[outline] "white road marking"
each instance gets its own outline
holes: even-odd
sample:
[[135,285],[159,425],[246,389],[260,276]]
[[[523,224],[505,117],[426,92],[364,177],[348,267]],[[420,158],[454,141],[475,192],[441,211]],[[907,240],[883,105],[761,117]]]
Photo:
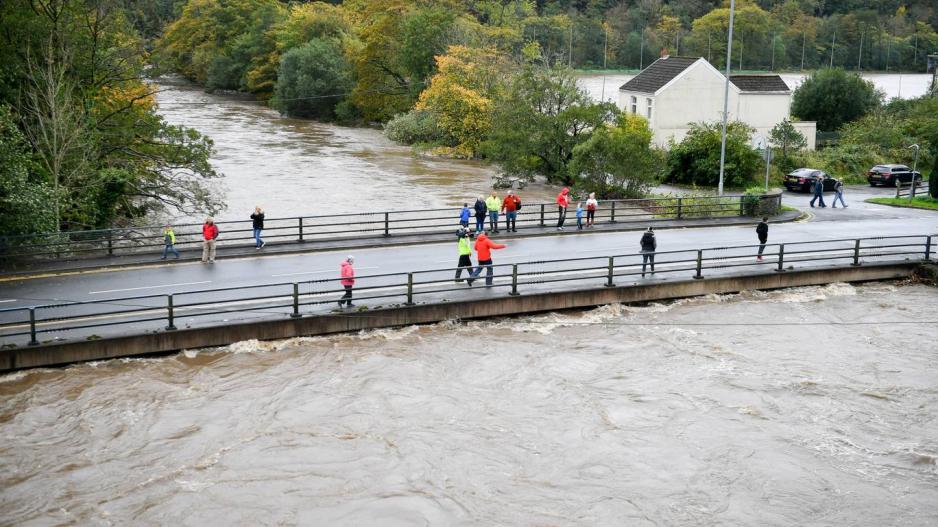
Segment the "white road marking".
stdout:
[[101,294],[119,292],[142,290],[147,289],[151,289],[182,286],[187,285],[194,285],[210,283],[212,281],[197,281],[199,282],[181,283],[170,283],[159,285],[131,288],[107,290],[89,292],[89,294]]
[[[281,277],[303,275],[312,274],[335,273],[339,272],[336,270],[322,270],[318,271],[309,271],[290,273],[270,275],[273,277]],[[363,270],[378,269],[378,267],[357,267],[356,270]]]
[[14,302],[17,300],[15,299],[2,299],[4,300],[0,300],[0,303],[5,303]]

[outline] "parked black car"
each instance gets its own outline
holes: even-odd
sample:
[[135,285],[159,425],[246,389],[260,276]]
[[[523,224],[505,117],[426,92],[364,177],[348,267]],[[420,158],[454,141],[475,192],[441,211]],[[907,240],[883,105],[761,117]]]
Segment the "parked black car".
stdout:
[[815,183],[818,177],[823,178],[824,191],[833,191],[836,180],[823,171],[809,168],[798,168],[784,177],[784,185],[789,191],[802,192],[813,192]]
[[868,181],[871,186],[875,186],[879,185],[886,186],[896,186],[898,180],[904,184],[908,185],[914,178],[916,185],[920,184],[922,180],[922,174],[917,171],[913,172],[908,166],[896,164],[889,164],[887,165],[877,165],[871,168],[868,173]]

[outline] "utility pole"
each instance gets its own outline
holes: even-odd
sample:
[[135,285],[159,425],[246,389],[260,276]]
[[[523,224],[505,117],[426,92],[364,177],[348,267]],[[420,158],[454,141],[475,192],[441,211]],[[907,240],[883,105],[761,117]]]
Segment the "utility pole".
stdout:
[[857,70],[859,71],[861,70],[861,66],[862,50],[864,33],[862,31],[859,45],[858,60]]
[[571,18],[571,24],[569,37],[568,58],[568,64],[571,69],[573,67],[572,60],[572,52],[573,30],[573,21]]
[[711,34],[712,33],[708,32],[708,55],[707,60],[712,63],[711,56]]
[[772,37],[772,41],[771,45],[772,47],[772,51],[771,66],[770,71],[774,71],[775,61],[775,51],[776,35],[773,31]]
[[721,151],[718,188],[718,195],[722,196],[723,192],[724,183],[726,148],[726,144],[728,113],[728,100],[730,77],[733,29],[735,5],[735,0],[730,0],[730,9],[728,33],[726,67],[724,93],[724,106],[721,143]]
[[643,59],[644,39],[645,27],[643,27],[641,31],[640,38],[640,66],[639,70],[643,70]]
[[601,93],[601,102],[605,102],[604,93],[606,76],[607,62],[607,53],[608,33],[608,29],[605,24],[603,24],[604,30],[604,52],[603,69],[603,73]]
[[[912,178],[910,184],[910,202],[914,198],[915,192],[915,173],[917,166],[917,162],[919,154],[920,146],[919,144],[912,144],[908,148],[915,148],[915,155],[913,163],[912,172]],[[901,186],[901,183],[897,181],[897,186]]]
[[807,32],[803,30],[803,41],[801,59],[801,71],[804,71],[805,53],[806,33]]
[[836,31],[835,31],[832,38],[831,52],[830,59],[830,68],[833,68],[833,63],[834,53],[836,38]]

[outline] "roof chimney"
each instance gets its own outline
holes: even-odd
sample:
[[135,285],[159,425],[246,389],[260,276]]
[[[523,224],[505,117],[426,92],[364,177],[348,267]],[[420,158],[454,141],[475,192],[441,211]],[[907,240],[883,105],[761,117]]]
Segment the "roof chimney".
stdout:
[[661,49],[660,56],[661,59],[668,59],[669,57],[669,52],[667,48],[666,47]]

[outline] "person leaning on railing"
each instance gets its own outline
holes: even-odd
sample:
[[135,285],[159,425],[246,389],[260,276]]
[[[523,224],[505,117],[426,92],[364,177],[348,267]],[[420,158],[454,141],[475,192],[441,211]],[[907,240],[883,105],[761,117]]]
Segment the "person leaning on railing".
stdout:
[[657,248],[657,243],[654,232],[652,227],[648,227],[647,231],[643,235],[640,241],[641,251],[643,259],[642,268],[642,278],[645,278],[646,269],[646,265],[650,263],[651,270],[651,274],[653,277],[655,271],[654,262],[655,252]]
[[216,241],[219,235],[219,230],[212,217],[207,217],[202,229],[203,233],[203,249],[201,262],[206,263],[215,263],[216,247]]

